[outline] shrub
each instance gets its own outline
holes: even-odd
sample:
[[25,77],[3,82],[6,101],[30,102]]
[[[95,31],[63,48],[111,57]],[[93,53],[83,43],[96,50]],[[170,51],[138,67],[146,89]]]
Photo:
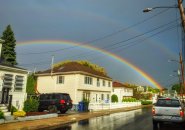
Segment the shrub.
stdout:
[[19,111],[18,110],[15,106],[12,106],[11,109],[11,115],[15,112]]
[[37,99],[30,98],[28,99],[24,102],[24,106],[23,110],[26,112],[37,112],[38,110],[39,103]]
[[122,102],[135,102],[138,101],[134,98],[124,98],[123,97]]
[[24,117],[26,114],[26,112],[22,111],[16,111],[18,112],[14,112],[13,115],[16,117]]
[[111,97],[111,102],[118,102],[118,98],[117,95],[113,94]]
[[0,119],[4,119],[4,114],[0,109]]
[[143,105],[147,105],[152,104],[152,101],[142,100],[141,103]]

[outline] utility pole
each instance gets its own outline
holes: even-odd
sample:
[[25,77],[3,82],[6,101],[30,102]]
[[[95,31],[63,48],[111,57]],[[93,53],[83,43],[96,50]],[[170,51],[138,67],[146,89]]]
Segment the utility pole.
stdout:
[[[185,19],[184,8],[182,4],[183,1],[182,0],[178,0],[178,6],[181,18],[183,30],[185,34]],[[182,56],[182,50],[180,50],[179,57],[180,61],[179,61],[181,68],[181,73],[182,83],[182,87],[185,87],[184,80],[184,68]],[[184,94],[183,89],[183,88],[181,88],[181,93],[183,97],[183,92]],[[185,91],[185,88],[184,89]]]
[[185,21],[184,8],[182,4],[182,0],[178,0],[178,6],[181,17],[182,24],[184,32],[185,32]]

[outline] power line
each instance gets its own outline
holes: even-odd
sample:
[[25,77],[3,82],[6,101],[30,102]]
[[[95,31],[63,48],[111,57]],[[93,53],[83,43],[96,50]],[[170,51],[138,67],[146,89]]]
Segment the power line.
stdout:
[[107,38],[115,35],[121,32],[123,32],[138,25],[142,24],[150,20],[159,15],[160,15],[165,12],[169,10],[170,9],[167,9],[163,10],[160,12],[152,16],[141,21],[127,27],[114,32],[103,36],[99,38],[89,41],[83,43],[79,45],[71,46],[73,47],[68,47],[60,49],[49,51],[37,52],[23,53],[19,53],[16,55],[28,55],[41,54],[45,54],[55,52],[66,50],[72,49],[77,47],[82,46],[88,43],[90,44],[96,42]]
[[[126,47],[123,49],[136,45],[143,43],[141,41],[143,41],[147,40],[147,39],[157,35],[163,32],[167,31],[176,27],[176,26],[180,26],[179,25],[175,25],[173,26],[167,27],[162,30],[159,31],[143,39],[141,39],[125,44],[124,44],[118,47],[112,48],[111,49],[120,49],[121,46],[122,47]],[[170,25],[170,23],[174,23],[174,19],[173,21],[168,23],[164,25],[160,25],[162,26],[153,29],[142,34],[139,34],[143,36],[145,34],[150,33],[154,31],[156,31],[156,29],[161,29],[160,27],[163,27],[167,25]],[[95,52],[92,51],[90,53],[89,51],[87,55],[87,53],[82,53],[77,56],[79,57],[84,56],[85,54],[85,56],[90,55],[91,55]],[[38,61],[38,65],[42,65],[47,63],[51,61],[46,61],[44,62],[39,62]],[[23,64],[21,65],[29,66],[37,64],[37,63],[34,63],[30,64]],[[136,43],[134,42],[138,42],[135,44],[130,44],[132,43]],[[138,41],[139,41],[141,42],[139,44]],[[75,56],[71,56],[71,57],[75,57],[76,55]],[[127,41],[123,41],[121,42],[125,42]],[[110,47],[108,48],[110,49]],[[120,50],[119,52],[121,52]],[[122,48],[121,49],[123,50]]]

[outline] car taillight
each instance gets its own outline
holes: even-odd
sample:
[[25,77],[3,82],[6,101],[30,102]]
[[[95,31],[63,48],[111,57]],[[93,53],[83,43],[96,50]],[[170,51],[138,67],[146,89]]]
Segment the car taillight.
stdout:
[[180,113],[180,117],[184,117],[184,112],[181,108]]
[[60,104],[65,104],[65,100],[60,100]]
[[152,114],[155,115],[155,108],[152,108]]

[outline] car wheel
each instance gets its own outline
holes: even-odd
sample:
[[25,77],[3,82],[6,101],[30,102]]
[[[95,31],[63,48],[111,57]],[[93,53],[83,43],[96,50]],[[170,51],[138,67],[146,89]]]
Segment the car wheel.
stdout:
[[67,110],[61,110],[59,111],[63,114],[66,113]]
[[57,111],[57,107],[55,105],[51,105],[48,107],[48,111],[51,113],[56,113]]
[[153,128],[157,128],[158,126],[158,122],[153,120]]
[[40,108],[38,108],[39,113],[40,112],[42,112],[44,111]]

